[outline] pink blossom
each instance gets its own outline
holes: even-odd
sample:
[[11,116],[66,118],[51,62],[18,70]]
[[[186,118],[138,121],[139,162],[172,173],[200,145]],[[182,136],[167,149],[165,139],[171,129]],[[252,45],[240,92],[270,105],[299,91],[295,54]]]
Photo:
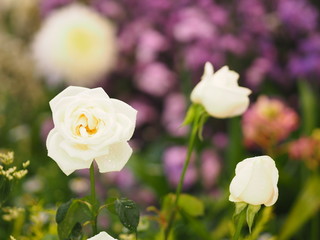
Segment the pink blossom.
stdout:
[[167,66],[162,63],[158,62],[154,62],[154,63],[149,64],[142,68],[142,70],[138,72],[138,73],[135,80],[136,80],[137,87],[141,90],[149,94],[159,97],[166,95],[173,87],[176,83],[176,80],[175,75],[172,71],[167,68]]
[[171,135],[176,136],[183,136],[187,134],[188,128],[188,127],[182,125],[186,112],[186,101],[185,97],[181,94],[177,93],[174,93],[167,96],[164,103],[164,110],[162,116],[162,122],[165,128]]
[[267,149],[276,144],[280,141],[286,139],[290,134],[293,131],[297,128],[298,124],[298,116],[296,112],[291,108],[287,106],[281,101],[277,99],[273,98],[269,98],[265,96],[260,96],[255,104],[247,110],[243,116],[242,127],[243,133],[246,145],[251,146],[259,146],[265,149]]

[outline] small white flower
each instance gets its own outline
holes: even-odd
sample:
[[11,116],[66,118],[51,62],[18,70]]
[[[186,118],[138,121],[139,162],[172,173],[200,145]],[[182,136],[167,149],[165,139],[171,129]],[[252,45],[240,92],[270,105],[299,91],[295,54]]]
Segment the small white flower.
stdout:
[[230,69],[226,66],[223,67],[214,74],[213,66],[208,61],[205,65],[204,73],[200,82],[196,85],[191,94],[191,98],[192,102],[197,103],[203,105],[208,114],[214,117],[219,118],[225,118],[232,117],[240,115],[248,108],[249,102],[249,96],[251,92],[248,88],[240,87],[237,82],[239,77],[238,73],[228,70]]
[[118,240],[116,239],[115,239],[105,232],[100,232],[100,233],[88,239],[89,240]]
[[67,88],[50,101],[50,105],[53,115],[54,128],[50,132],[46,142],[49,156],[57,163],[63,172],[67,175],[78,169],[89,168],[94,159],[97,163],[100,172],[120,171],[131,156],[132,150],[127,141],[132,137],[135,127],[136,117],[137,111],[127,104],[119,100],[110,98],[101,87],[92,89],[71,86]]
[[34,57],[39,70],[53,82],[60,80],[66,80],[70,85],[74,84],[78,85],[89,86],[96,80],[111,69],[114,66],[117,49],[116,42],[115,29],[109,21],[90,9],[80,4],[74,4],[54,12],[45,20],[40,30],[36,35],[32,47]]
[[236,167],[236,174],[232,181],[230,185],[230,193],[229,200],[233,202],[244,202],[253,205],[259,205],[263,204],[266,206],[271,206],[277,201],[278,197],[278,191],[277,184],[279,176],[274,160],[268,156],[257,156],[259,157],[248,158],[238,163]]

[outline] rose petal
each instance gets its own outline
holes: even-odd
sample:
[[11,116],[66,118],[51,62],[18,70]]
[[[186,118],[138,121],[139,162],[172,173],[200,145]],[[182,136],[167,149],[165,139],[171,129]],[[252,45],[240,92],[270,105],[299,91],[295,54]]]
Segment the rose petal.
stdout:
[[99,171],[102,173],[106,172],[119,171],[122,169],[129,159],[132,153],[132,149],[128,143],[126,142],[122,142],[120,143],[114,144],[109,147],[109,154],[99,157],[95,158],[95,160],[99,168]]
[[73,96],[78,94],[82,92],[88,91],[88,88],[81,87],[75,86],[69,86],[52,99],[49,103],[50,107],[53,113],[54,111],[55,113],[56,106],[62,98],[70,96]]
[[46,143],[48,151],[48,156],[52,158],[58,165],[63,172],[67,175],[69,175],[76,170],[81,169],[89,168],[92,162],[93,161],[84,161],[81,159],[72,157],[67,154],[59,145],[63,139],[58,132],[54,129],[49,132]]
[[[116,112],[118,113],[119,118],[121,126],[123,129],[122,136],[124,141],[125,141],[129,140],[132,136],[135,128],[136,122],[137,111],[129,105],[119,100],[115,99],[111,99],[112,102]],[[127,121],[124,117],[124,115],[127,119]],[[123,115],[123,117],[120,116]]]

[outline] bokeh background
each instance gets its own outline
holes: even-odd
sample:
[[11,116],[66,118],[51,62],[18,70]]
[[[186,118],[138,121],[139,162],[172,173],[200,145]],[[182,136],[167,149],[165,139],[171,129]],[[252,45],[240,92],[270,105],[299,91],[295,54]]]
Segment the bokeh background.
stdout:
[[[226,120],[210,119],[204,130],[204,139],[197,147],[197,151],[186,175],[184,190],[201,198],[206,202],[206,216],[203,221],[216,239],[222,239],[227,232],[221,224],[233,212],[233,205],[227,201],[229,184],[233,176],[236,163],[247,157],[265,154],[273,156],[280,171],[280,198],[274,210],[276,217],[268,229],[271,234],[279,232],[295,201],[303,190],[309,177],[317,173],[320,160],[319,103],[320,69],[320,2],[316,0],[164,0],[18,0],[0,0],[0,148],[2,152],[10,150],[15,152],[15,160],[18,164],[30,159],[29,173],[15,188],[8,201],[8,205],[24,207],[33,205],[49,211],[71,198],[88,194],[90,185],[87,170],[81,170],[67,177],[46,154],[45,139],[53,125],[48,102],[58,93],[69,85],[104,88],[110,97],[121,99],[138,110],[137,126],[131,144],[135,150],[132,158],[121,172],[98,175],[98,192],[101,199],[108,196],[125,196],[134,200],[140,205],[143,214],[147,214],[146,207],[151,205],[159,206],[164,195],[175,190],[186,154],[188,127],[181,126],[190,101],[189,96],[193,86],[200,80],[206,60],[211,62],[216,70],[226,65],[240,74],[239,84],[252,89],[251,107],[242,117]],[[50,16],[76,2],[85,5],[114,26],[117,53],[107,71],[99,77],[78,80],[54,76],[39,70],[39,62],[44,61],[34,56],[34,42],[39,31]],[[320,239],[320,220],[317,206],[302,228],[298,228],[293,239]],[[14,232],[25,236],[27,227],[22,223],[0,219],[0,238]],[[191,229],[180,234],[184,236],[196,236],[197,230]],[[31,213],[24,215],[23,221],[32,225]],[[114,46],[106,46],[102,50],[109,54]],[[105,226],[112,226],[106,219]]]

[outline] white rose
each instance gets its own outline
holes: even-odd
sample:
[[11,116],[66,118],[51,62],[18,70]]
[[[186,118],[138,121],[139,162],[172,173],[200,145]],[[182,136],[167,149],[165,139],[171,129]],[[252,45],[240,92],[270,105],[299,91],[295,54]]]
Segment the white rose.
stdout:
[[248,158],[238,163],[236,167],[236,174],[232,181],[230,185],[230,193],[229,200],[233,202],[244,202],[253,205],[259,205],[263,204],[266,206],[271,206],[277,201],[278,197],[278,191],[277,184],[279,176],[274,160],[268,156],[257,156],[259,157]]
[[248,108],[249,102],[249,96],[251,92],[248,88],[240,87],[237,82],[239,77],[238,73],[228,70],[230,69],[226,66],[223,67],[214,74],[213,66],[208,61],[205,65],[204,73],[202,77],[200,82],[196,85],[191,94],[191,98],[192,102],[197,103],[203,105],[206,111],[212,116],[218,118],[224,118],[233,117],[241,114]]
[[57,163],[63,172],[67,175],[78,169],[89,168],[94,159],[97,163],[100,172],[120,171],[131,156],[132,150],[127,141],[132,137],[135,127],[136,117],[137,111],[127,104],[119,100],[110,98],[102,88],[91,89],[71,86],[67,88],[50,101],[50,105],[53,115],[54,127],[50,132],[47,138],[47,143],[48,155]]
[[100,232],[100,233],[86,240],[117,240],[115,239],[105,232]]

